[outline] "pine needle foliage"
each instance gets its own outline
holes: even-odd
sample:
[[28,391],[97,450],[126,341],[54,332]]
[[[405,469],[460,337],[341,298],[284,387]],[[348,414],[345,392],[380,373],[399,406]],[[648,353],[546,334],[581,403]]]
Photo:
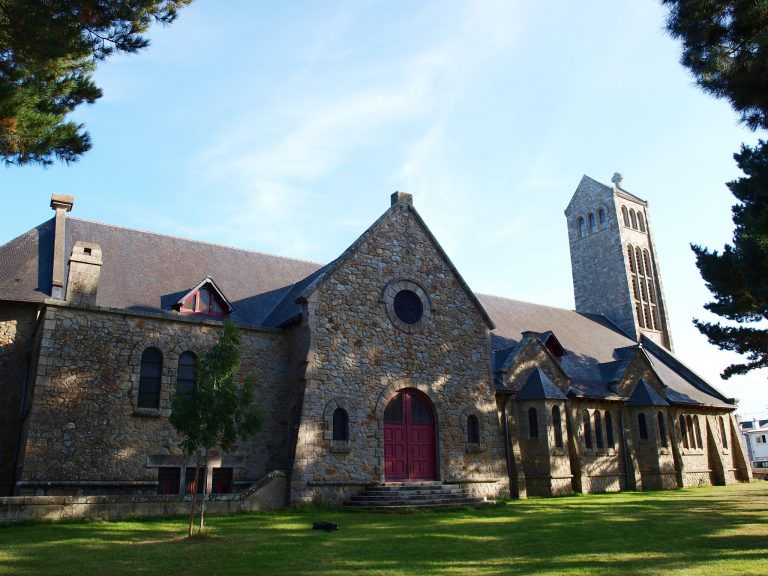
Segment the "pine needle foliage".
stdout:
[[[722,251],[713,251],[697,245],[692,246],[701,275],[715,299],[704,307],[731,323],[705,322],[694,318],[694,324],[714,345],[746,356],[746,362],[732,364],[724,370],[721,377],[726,378],[768,366],[768,330],[765,323],[768,318],[768,144],[763,139],[754,147],[744,145],[734,158],[745,176],[726,184],[737,200],[731,211],[735,227],[732,244],[726,244]],[[660,0],[668,8],[667,29],[671,36],[682,41],[681,63],[689,69],[700,87],[713,96],[726,99],[751,130],[768,129],[768,0]]]
[[666,28],[673,38],[682,40],[683,47],[681,63],[691,71],[698,85],[705,91],[719,98],[725,98],[740,115],[743,122],[753,129],[768,128],[768,0],[661,0],[670,9]]
[[725,350],[734,351],[746,356],[748,362],[729,365],[721,375],[725,378],[738,374],[744,374],[754,369],[768,367],[768,331],[765,323],[768,319],[768,142],[762,140],[753,148],[743,145],[740,153],[734,155],[737,165],[746,175],[726,184],[738,202],[732,209],[735,228],[732,244],[727,244],[721,252],[709,250],[697,245],[692,246],[700,272],[715,300],[705,305],[706,309],[726,319],[737,322],[737,326],[693,320],[695,324],[711,343]]
[[67,120],[67,115],[81,105],[93,103],[103,95],[91,77],[97,63],[116,53],[135,53],[150,44],[144,34],[153,22],[168,24],[175,20],[180,9],[192,0],[0,0],[0,157],[6,165],[51,164],[56,160],[68,163],[76,161],[91,148],[91,140],[83,125]]

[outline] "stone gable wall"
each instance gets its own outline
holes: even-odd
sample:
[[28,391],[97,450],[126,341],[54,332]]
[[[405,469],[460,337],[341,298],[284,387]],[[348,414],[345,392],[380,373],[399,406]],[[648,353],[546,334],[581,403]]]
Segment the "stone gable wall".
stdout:
[[16,461],[18,439],[21,432],[21,417],[24,388],[31,367],[30,360],[34,346],[33,337],[37,320],[37,304],[4,302],[0,303],[0,395],[3,400],[0,404],[0,496],[11,496],[14,480],[14,469]]
[[[306,307],[311,334],[307,380],[292,483],[292,502],[322,501],[336,503],[362,486],[384,481],[383,410],[389,398],[401,388],[413,387],[423,391],[431,400],[436,413],[438,479],[448,482],[465,482],[474,494],[495,496],[508,493],[502,429],[497,413],[490,367],[490,339],[485,320],[407,206],[399,205],[392,210],[375,229],[317,290]],[[390,318],[384,298],[386,285],[401,280],[417,283],[427,296],[429,308],[419,328],[411,332],[402,331]],[[347,405],[350,419],[350,441],[344,451],[333,447],[323,416],[329,403],[341,401]],[[471,409],[480,419],[481,449],[472,451],[467,448],[465,414]]]
[[[211,322],[193,322],[63,306],[48,306],[45,314],[40,355],[21,478],[27,493],[39,493],[42,482],[54,482],[48,493],[94,492],[98,483],[113,482],[110,492],[154,491],[158,470],[147,467],[148,457],[180,456],[179,438],[168,422],[180,353],[189,350],[199,355],[217,341],[219,324]],[[252,373],[255,385],[254,399],[266,414],[265,429],[236,450],[245,466],[235,470],[235,481],[259,477],[274,469],[285,469],[288,464],[289,411],[286,372],[287,347],[283,333],[244,329],[241,378]],[[154,345],[164,354],[160,410],[136,408],[142,350]],[[55,485],[64,480],[76,486],[57,490]],[[89,483],[92,488],[78,489],[76,483]]]

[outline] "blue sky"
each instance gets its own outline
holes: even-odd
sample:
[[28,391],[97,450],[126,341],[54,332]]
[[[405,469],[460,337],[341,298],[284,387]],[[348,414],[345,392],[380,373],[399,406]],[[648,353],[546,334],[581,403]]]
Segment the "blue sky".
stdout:
[[723,183],[739,175],[731,156],[743,142],[754,143],[759,137],[742,126],[727,104],[701,93],[679,62],[679,45],[663,33],[664,11],[655,1],[519,2],[508,0],[273,2],[196,0],[171,27],[152,29],[150,48],[138,55],[116,57],[101,65],[96,75],[105,97],[75,116],[89,128],[95,148],[73,166],[3,168],[0,183],[10,202],[0,214],[0,242],[5,242],[51,216],[47,204],[52,192],[75,194],[77,217],[324,262],[332,260],[387,208],[392,190],[413,192],[416,206],[474,291],[570,308],[573,302],[564,209],[583,173],[607,184],[615,170],[624,174],[623,187],[648,200],[677,354],[728,395],[741,399],[740,412],[750,415],[768,411],[766,373],[757,373],[723,382],[717,375],[734,357],[709,345],[690,323],[693,317],[708,318],[702,306],[710,297],[697,271],[689,242],[718,247],[731,238],[730,196]]

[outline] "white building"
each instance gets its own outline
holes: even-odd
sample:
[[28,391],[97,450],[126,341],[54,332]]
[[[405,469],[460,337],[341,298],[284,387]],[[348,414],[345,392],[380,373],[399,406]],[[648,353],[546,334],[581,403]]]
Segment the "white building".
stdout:
[[744,421],[740,422],[740,428],[745,440],[748,452],[748,456],[754,473],[768,477],[768,419],[754,419],[751,421]]

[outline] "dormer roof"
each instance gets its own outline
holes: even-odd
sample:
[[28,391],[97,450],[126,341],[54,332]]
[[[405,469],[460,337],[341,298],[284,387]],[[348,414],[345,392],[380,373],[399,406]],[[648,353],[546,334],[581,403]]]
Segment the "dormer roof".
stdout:
[[233,311],[233,307],[221,290],[210,276],[207,276],[196,285],[196,286],[185,293],[177,300],[173,307],[180,310],[189,299],[192,296],[203,288],[206,287],[212,291],[214,295],[225,308],[227,315]]
[[531,373],[522,387],[515,397],[516,400],[560,399],[561,400],[567,399],[565,393],[553,383],[551,379],[537,366]]
[[636,407],[659,406],[669,406],[668,402],[661,397],[655,390],[654,388],[642,379],[640,379],[637,383],[627,403],[628,406]]

